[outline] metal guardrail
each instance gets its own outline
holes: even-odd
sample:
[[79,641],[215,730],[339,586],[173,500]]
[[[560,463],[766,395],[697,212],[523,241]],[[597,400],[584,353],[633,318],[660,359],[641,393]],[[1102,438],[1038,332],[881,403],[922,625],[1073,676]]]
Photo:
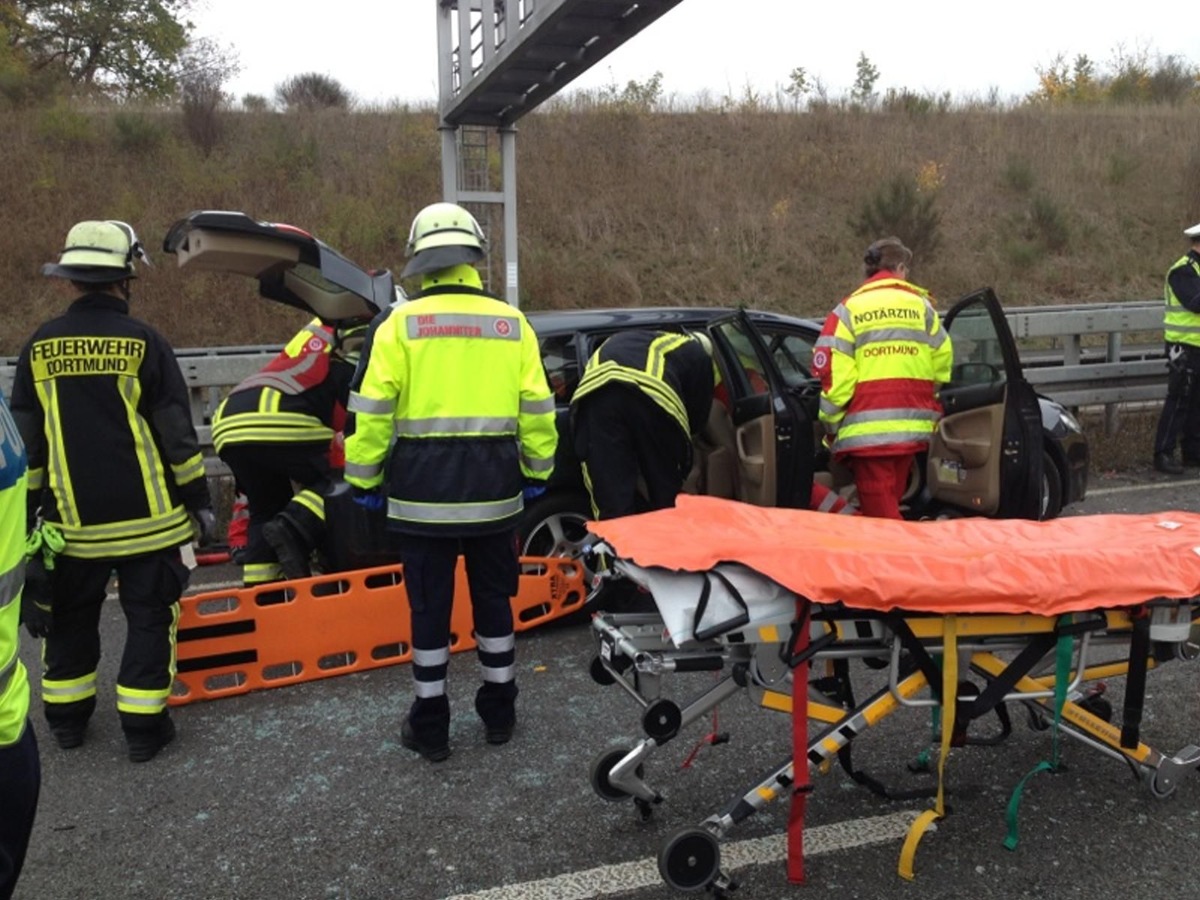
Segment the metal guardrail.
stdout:
[[[1071,408],[1104,406],[1110,425],[1119,403],[1160,401],[1165,397],[1167,376],[1162,338],[1162,301],[1149,301],[1014,308],[1005,313],[1020,350],[1027,379],[1041,393]],[[211,415],[228,389],[270,361],[283,345],[257,345],[176,350],[176,355],[191,390],[193,418],[202,444],[211,457],[208,461],[210,474],[223,474],[224,467],[211,453]],[[16,358],[0,358],[0,389],[10,394]]]

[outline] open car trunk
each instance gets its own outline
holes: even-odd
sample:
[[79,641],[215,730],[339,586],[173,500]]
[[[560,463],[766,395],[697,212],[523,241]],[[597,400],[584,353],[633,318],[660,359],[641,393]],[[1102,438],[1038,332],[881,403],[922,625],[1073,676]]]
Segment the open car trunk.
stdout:
[[396,290],[390,270],[365,270],[304,230],[289,225],[257,221],[238,211],[195,211],[171,225],[163,242],[164,251],[175,255],[181,269],[239,274],[257,279],[261,296],[304,310],[331,324],[370,318],[396,300]]

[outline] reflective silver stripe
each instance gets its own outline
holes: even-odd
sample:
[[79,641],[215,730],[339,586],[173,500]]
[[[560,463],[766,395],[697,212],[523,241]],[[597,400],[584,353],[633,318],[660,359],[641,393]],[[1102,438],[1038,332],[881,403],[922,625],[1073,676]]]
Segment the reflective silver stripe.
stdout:
[[518,426],[518,419],[509,417],[434,417],[421,419],[396,419],[394,432],[398,435],[414,436],[436,434],[516,434]]
[[887,342],[908,342],[933,346],[935,342],[934,336],[915,329],[901,328],[890,328],[888,329],[870,330],[858,335],[858,347],[866,347],[873,344]]
[[843,407],[824,397],[822,397],[819,402],[820,412],[827,416],[832,416],[842,411]]
[[505,683],[512,682],[515,676],[514,671],[514,666],[496,667],[481,666],[482,673],[482,677],[485,682],[498,683]]
[[428,504],[397,500],[393,498],[388,499],[388,517],[417,522],[438,523],[451,523],[493,521],[519,514],[523,508],[522,495],[518,494],[513,498],[482,503]]
[[819,504],[816,511],[823,512],[829,512],[837,503],[840,498],[836,493],[830,490],[823,498]]
[[7,689],[10,680],[15,671],[17,662],[19,658],[16,653],[16,648],[14,648],[14,655],[0,670],[0,697],[4,694]]
[[842,423],[843,428],[861,424],[873,422],[897,420],[906,421],[936,421],[941,417],[937,411],[906,408],[893,408],[862,411],[847,414]]
[[358,393],[352,392],[349,396],[347,408],[349,412],[384,415],[392,412],[394,407],[390,401],[366,397]]
[[850,312],[844,304],[839,304],[833,311],[833,315],[849,330],[853,333],[853,318]]
[[450,655],[449,646],[435,649],[426,649],[414,648],[412,652],[412,661],[414,665],[419,666],[432,667],[449,663]]
[[408,339],[455,337],[519,341],[521,337],[521,321],[518,317],[441,313],[408,316],[406,320]]
[[509,651],[515,649],[515,634],[511,633],[500,637],[488,637],[476,634],[475,638],[477,643],[478,649],[484,652],[496,654]]
[[349,476],[365,480],[374,478],[381,474],[382,470],[382,463],[370,464],[363,464],[353,463],[347,460],[344,464],[344,473]]
[[930,439],[930,431],[890,431],[852,436],[844,439],[839,438],[834,447],[835,452],[843,452],[865,447],[906,443],[928,443]]
[[96,672],[68,682],[46,682],[43,678],[42,687],[43,698],[48,699],[56,697],[75,698],[81,698],[95,694],[96,689]]
[[555,401],[553,395],[541,400],[521,400],[520,405],[520,413],[534,415],[554,412],[556,408]]
[[157,711],[166,707],[167,697],[156,697],[133,695],[123,692],[119,686],[117,692],[117,700],[119,707],[139,707],[148,710]]
[[837,514],[844,515],[856,515],[859,511],[857,507],[847,502],[841,509],[837,511]]
[[0,575],[0,609],[4,608],[18,597],[24,582],[25,561],[22,559],[7,571]]
[[237,386],[237,390],[255,387],[271,387],[285,394],[296,395],[303,393],[306,389],[296,377],[306,373],[318,363],[324,355],[324,351],[306,353],[296,357],[294,362],[286,369],[261,372],[246,378]]
[[853,356],[855,352],[855,342],[837,337],[833,337],[824,345],[831,349],[848,356]]
[[416,697],[424,699],[438,697],[445,694],[445,679],[430,682],[414,680],[414,692]]
[[521,460],[522,464],[531,472],[548,472],[552,470],[554,466],[554,461],[553,457],[545,459],[535,459],[522,453]]

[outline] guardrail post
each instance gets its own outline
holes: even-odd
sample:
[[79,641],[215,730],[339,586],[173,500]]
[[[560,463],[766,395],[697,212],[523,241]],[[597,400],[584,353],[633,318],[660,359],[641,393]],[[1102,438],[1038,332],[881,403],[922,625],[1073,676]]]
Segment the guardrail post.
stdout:
[[[1110,437],[1116,434],[1119,427],[1120,413],[1120,406],[1116,403],[1105,403],[1104,422],[1105,434]],[[1107,362],[1120,362],[1122,346],[1122,332],[1110,332],[1107,337]]]

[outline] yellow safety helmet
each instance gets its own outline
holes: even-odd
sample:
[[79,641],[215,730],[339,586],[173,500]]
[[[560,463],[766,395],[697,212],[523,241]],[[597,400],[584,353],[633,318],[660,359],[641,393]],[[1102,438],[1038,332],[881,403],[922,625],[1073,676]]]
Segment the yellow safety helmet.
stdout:
[[421,210],[413,220],[405,252],[410,259],[400,277],[406,277],[430,272],[465,263],[474,263],[483,258],[487,247],[487,240],[477,220],[466,210],[457,204],[440,202],[428,206]]
[[135,256],[148,262],[134,231],[128,224],[122,222],[90,220],[77,223],[68,232],[63,251],[57,263],[47,263],[42,268],[43,275],[96,284],[112,283],[135,277],[133,262]]

